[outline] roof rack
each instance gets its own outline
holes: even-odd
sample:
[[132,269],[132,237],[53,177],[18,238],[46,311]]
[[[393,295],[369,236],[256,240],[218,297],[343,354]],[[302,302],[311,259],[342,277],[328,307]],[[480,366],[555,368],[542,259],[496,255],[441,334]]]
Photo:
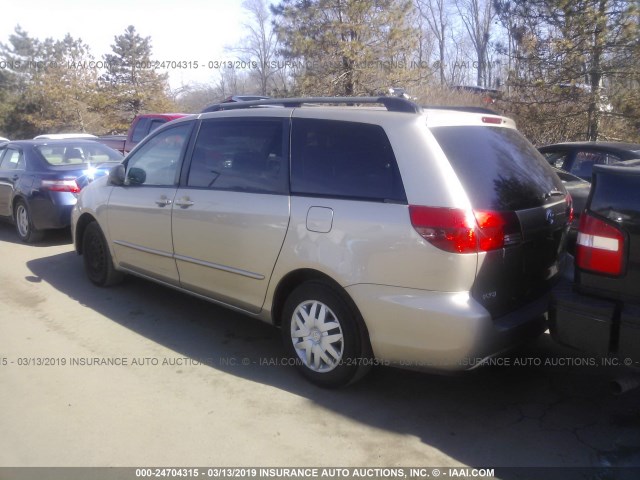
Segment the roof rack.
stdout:
[[445,106],[439,105],[437,106],[422,106],[423,110],[424,109],[449,110],[473,113],[482,113],[496,115],[501,115],[493,110],[485,107],[467,106]]
[[385,106],[387,110],[391,112],[419,113],[423,110],[419,105],[403,98],[379,96],[381,97],[315,97],[287,98],[279,99],[275,98],[253,101],[243,101],[232,103],[220,103],[207,106],[201,113],[212,112],[223,110],[241,109],[254,107],[271,106],[280,106],[292,108],[300,107],[306,104],[346,104],[350,105],[363,104],[381,104]]

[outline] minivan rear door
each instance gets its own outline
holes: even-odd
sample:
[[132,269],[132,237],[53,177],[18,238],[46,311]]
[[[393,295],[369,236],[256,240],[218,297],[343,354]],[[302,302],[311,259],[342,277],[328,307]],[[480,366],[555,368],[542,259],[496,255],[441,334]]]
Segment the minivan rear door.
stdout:
[[514,221],[503,247],[482,253],[472,295],[496,318],[515,310],[541,297],[552,285],[560,270],[560,261],[563,256],[570,206],[565,188],[547,161],[517,130],[508,127],[477,125],[432,127],[431,131],[445,153],[469,197],[477,219],[480,212],[495,212]]

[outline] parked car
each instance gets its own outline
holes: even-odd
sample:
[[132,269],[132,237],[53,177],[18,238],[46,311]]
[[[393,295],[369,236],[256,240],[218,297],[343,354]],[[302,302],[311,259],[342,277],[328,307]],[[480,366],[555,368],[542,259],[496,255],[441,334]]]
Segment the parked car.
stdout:
[[502,93],[499,90],[476,86],[456,85],[451,87],[453,90],[461,92],[468,92],[481,97],[484,104],[489,105],[495,103],[496,99],[500,98]]
[[615,355],[626,359],[626,365],[640,366],[640,161],[622,163],[615,166],[594,166],[591,194],[580,222],[576,251],[574,276],[563,281],[555,288],[553,305],[550,311],[550,331],[557,342],[601,356]]
[[94,179],[107,173],[110,168],[122,160],[121,154],[99,143],[88,140],[25,140],[10,142],[0,145],[0,217],[15,222],[17,234],[24,242],[35,242],[41,239],[45,230],[68,227],[70,223],[70,212],[76,201],[78,192]]
[[610,165],[622,161],[640,158],[640,144],[613,142],[569,142],[543,146],[538,149],[547,159],[551,165],[566,171],[585,180],[590,181],[591,179],[593,165]]
[[128,154],[144,137],[162,125],[173,120],[187,116],[189,114],[181,113],[152,113],[150,114],[141,114],[136,116],[130,126],[126,135],[110,135],[97,138],[98,141],[120,152],[124,155]]
[[0,143],[9,142],[10,140],[4,137],[0,137]]
[[[471,369],[492,356],[544,332],[549,291],[562,268],[567,229],[571,216],[571,200],[554,170],[516,129],[512,120],[496,115],[439,109],[425,110],[404,98],[353,98],[269,99],[231,104],[231,109],[177,120],[154,131],[117,167],[83,191],[72,213],[73,240],[91,282],[101,286],[114,284],[127,272],[181,290],[280,326],[286,350],[305,377],[320,385],[335,387],[354,381],[376,361],[407,367],[450,371]],[[313,103],[361,104],[365,106],[307,106]],[[253,108],[280,103],[281,108]],[[380,102],[386,109],[369,107]]]
[[571,195],[574,214],[570,227],[567,243],[567,251],[572,254],[574,253],[575,244],[577,237],[578,228],[581,214],[584,211],[589,194],[591,185],[589,182],[569,173],[554,167],[554,170],[561,180],[569,194]]

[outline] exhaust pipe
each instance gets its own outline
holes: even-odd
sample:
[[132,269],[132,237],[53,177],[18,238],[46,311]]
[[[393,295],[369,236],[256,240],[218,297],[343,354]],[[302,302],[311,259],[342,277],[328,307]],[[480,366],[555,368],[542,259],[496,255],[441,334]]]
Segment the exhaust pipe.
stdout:
[[640,387],[640,375],[631,376],[623,377],[611,381],[610,386],[611,392],[615,395],[621,395],[634,389]]

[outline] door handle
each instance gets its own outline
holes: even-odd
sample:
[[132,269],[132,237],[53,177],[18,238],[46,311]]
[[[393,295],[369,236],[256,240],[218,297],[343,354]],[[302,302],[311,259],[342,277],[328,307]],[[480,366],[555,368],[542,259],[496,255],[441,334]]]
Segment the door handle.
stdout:
[[17,175],[14,175],[11,177],[14,182],[18,180],[19,180],[20,176],[16,174]]
[[191,201],[188,197],[183,197],[183,198],[175,202],[175,205],[179,206],[182,208],[187,208],[195,204],[193,203],[195,202]]
[[154,202],[159,206],[162,207],[166,206],[171,205],[172,201],[164,195]]

